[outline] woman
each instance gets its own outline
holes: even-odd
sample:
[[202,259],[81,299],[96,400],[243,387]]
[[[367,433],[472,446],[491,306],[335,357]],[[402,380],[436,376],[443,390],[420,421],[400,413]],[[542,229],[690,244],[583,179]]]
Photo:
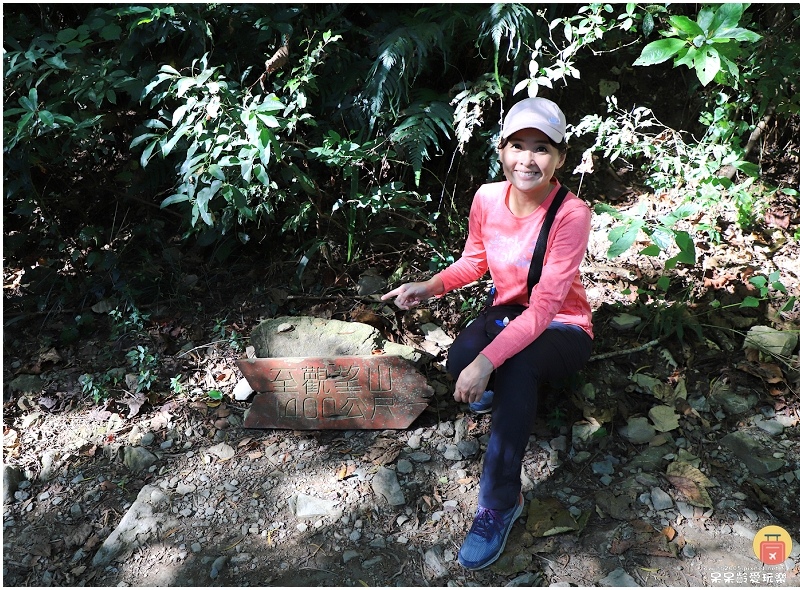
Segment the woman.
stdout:
[[[528,273],[535,244],[548,210],[561,186],[554,173],[564,165],[566,120],[559,106],[544,98],[528,98],[514,105],[504,120],[498,153],[506,181],[482,185],[475,195],[469,217],[469,234],[461,259],[427,281],[404,284],[383,296],[383,300],[394,298],[399,309],[408,309],[431,297],[439,296],[479,279],[489,270],[496,292],[492,305],[521,304],[525,309],[494,337],[491,333],[488,314],[481,314],[458,335],[448,354],[447,369],[456,380],[454,399],[476,408],[492,406],[491,434],[485,454],[476,517],[459,553],[459,561],[466,569],[482,569],[500,557],[510,530],[523,509],[520,478],[522,462],[536,414],[538,389],[543,381],[564,378],[580,370],[590,357],[593,334],[590,309],[578,270],[588,245],[591,212],[586,204],[570,192],[558,208],[549,235],[540,278],[529,293]],[[486,389],[489,379],[494,372],[493,394]]]

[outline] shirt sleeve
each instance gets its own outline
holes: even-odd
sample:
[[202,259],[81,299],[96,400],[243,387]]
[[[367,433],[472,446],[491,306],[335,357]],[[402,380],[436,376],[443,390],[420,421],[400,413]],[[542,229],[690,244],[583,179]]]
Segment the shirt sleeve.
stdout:
[[540,281],[532,290],[528,308],[508,325],[482,352],[496,368],[529,345],[542,333],[562,310],[577,305],[583,291],[579,276],[579,268],[587,249],[591,226],[591,211],[585,203],[576,197],[566,199],[556,217],[550,233]]
[[447,268],[438,274],[443,283],[445,290],[442,295],[477,280],[486,274],[488,267],[487,257],[483,233],[484,220],[486,213],[484,205],[484,200],[489,192],[493,192],[490,185],[484,185],[477,191],[472,203],[469,216],[468,231],[468,237],[464,249],[460,258]]

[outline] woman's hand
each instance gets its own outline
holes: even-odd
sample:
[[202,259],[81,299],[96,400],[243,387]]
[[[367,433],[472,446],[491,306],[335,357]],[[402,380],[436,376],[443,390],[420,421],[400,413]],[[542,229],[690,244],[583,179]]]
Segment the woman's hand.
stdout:
[[444,286],[441,280],[436,275],[427,281],[419,282],[406,283],[384,295],[381,298],[382,302],[395,296],[395,304],[399,309],[407,310],[418,305],[423,301],[444,292]]
[[494,370],[494,366],[483,354],[479,354],[460,374],[455,386],[454,399],[459,402],[467,403],[471,403],[479,400],[486,389],[491,374]]

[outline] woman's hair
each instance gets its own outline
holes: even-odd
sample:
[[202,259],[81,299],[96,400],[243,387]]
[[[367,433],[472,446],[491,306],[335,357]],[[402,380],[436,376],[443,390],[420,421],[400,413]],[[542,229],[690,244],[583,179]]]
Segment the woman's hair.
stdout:
[[[565,154],[567,150],[567,143],[565,138],[559,143],[554,142],[553,139],[548,136],[548,140],[550,144],[556,147],[561,154]],[[501,138],[498,146],[498,150],[502,150],[509,142],[509,138]]]

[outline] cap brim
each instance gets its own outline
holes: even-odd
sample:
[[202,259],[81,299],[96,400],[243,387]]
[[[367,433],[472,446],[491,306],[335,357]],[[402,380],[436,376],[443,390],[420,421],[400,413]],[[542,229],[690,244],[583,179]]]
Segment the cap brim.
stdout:
[[540,130],[556,143],[562,143],[564,135],[545,120],[535,117],[522,117],[507,129],[503,127],[502,134],[502,138],[506,139],[515,133],[523,129],[531,128]]

